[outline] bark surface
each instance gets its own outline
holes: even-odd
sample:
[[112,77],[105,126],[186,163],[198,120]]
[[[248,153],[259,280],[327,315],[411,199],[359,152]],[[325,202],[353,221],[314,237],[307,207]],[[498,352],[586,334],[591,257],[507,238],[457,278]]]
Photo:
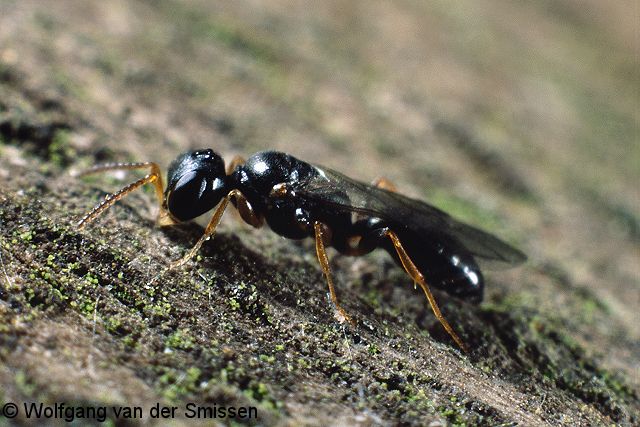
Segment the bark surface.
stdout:
[[[632,2],[543,2],[525,4],[496,0],[457,2],[292,2],[66,1],[52,2],[0,0],[0,402],[61,402],[82,407],[141,405],[146,415],[156,403],[178,407],[176,425],[195,423],[184,415],[186,404],[258,407],[257,420],[217,419],[267,425],[439,425],[636,425],[640,422],[639,377],[640,235],[639,48]],[[253,230],[227,213],[216,237],[204,245],[197,260],[177,271],[156,277],[200,238],[202,227],[194,223],[168,228],[155,227],[156,204],[152,188],[132,194],[81,232],[74,224],[106,194],[133,180],[135,174],[74,179],[69,172],[107,161],[154,161],[164,166],[184,150],[211,146],[227,158],[275,148],[368,182],[383,174],[403,192],[425,200],[522,248],[531,260],[520,268],[487,272],[486,301],[478,307],[435,292],[445,316],[472,351],[462,355],[433,316],[422,293],[384,252],[359,258],[331,257],[340,302],[359,324],[355,327],[337,322],[312,242],[282,240],[267,229]],[[35,425],[22,410],[14,421]],[[159,423],[147,417],[130,423]]]

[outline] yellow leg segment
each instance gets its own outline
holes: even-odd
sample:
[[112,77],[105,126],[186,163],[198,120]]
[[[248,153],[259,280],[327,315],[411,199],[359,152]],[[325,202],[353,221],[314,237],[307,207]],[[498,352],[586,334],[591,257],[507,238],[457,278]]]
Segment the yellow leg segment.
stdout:
[[324,240],[326,238],[324,229],[324,225],[317,221],[314,223],[315,241],[316,253],[329,287],[330,297],[336,309],[342,318],[354,326],[356,324],[352,319],[340,305],[337,298],[334,285],[331,274],[328,258],[326,253]]
[[204,233],[188,253],[181,259],[172,263],[167,270],[168,271],[179,267],[183,265],[193,258],[201,247],[204,242],[214,236],[217,227],[229,203],[232,193],[230,193],[220,202],[206,228]]
[[447,332],[464,352],[468,352],[468,348],[454,331],[452,327],[444,317],[441,312],[434,297],[429,288],[422,274],[411,260],[409,256],[403,247],[398,237],[393,231],[387,230],[384,234],[390,238],[394,246],[402,264],[405,270],[414,281],[420,285],[431,307],[434,314]]
[[150,173],[144,177],[126,186],[117,192],[107,196],[102,202],[95,207],[77,223],[78,228],[82,228],[86,225],[94,220],[101,214],[119,200],[138,188],[148,183],[154,184],[156,196],[162,213],[163,209],[163,184],[160,169],[156,163],[149,162],[143,163],[112,163],[95,166],[78,174],[78,176],[82,176],[109,171],[118,170],[150,169]]

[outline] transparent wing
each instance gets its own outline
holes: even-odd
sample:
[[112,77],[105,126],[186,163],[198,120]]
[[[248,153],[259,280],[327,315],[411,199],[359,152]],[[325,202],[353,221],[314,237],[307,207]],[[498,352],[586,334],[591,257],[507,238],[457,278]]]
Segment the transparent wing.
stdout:
[[402,229],[428,238],[435,235],[446,235],[454,238],[469,252],[476,257],[491,261],[492,265],[501,263],[513,265],[523,262],[527,258],[524,254],[491,234],[456,220],[443,211],[424,202],[354,180],[336,171],[316,166],[319,174],[310,180],[300,183],[294,189],[298,197],[332,206],[338,210],[360,213],[368,216],[380,218],[398,230]]

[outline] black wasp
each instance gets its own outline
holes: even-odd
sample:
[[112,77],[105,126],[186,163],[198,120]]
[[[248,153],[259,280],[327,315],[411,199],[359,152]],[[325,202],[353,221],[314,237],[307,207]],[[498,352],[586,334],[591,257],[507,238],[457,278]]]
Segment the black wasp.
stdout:
[[148,183],[153,183],[160,204],[159,223],[163,226],[193,219],[216,207],[202,237],[186,255],[168,268],[174,268],[183,264],[193,257],[205,241],[213,235],[229,202],[235,206],[243,220],[257,228],[266,222],[274,232],[291,239],[314,237],[317,256],[327,280],[331,299],[342,319],[352,321],[338,302],[325,249],[328,245],[346,255],[363,255],[377,248],[384,248],[423,290],[435,315],[449,334],[462,349],[467,348],[442,315],[427,283],[457,297],[478,303],[482,300],[484,281],[477,263],[478,258],[510,264],[518,264],[526,259],[524,254],[488,233],[457,221],[444,212],[423,202],[399,194],[388,181],[381,179],[370,185],[352,179],[332,170],[305,162],[285,153],[270,151],[259,152],[245,160],[236,156],[226,170],[223,159],[211,149],[185,152],[172,162],[168,171],[168,184],[164,190],[160,170],[156,163],[117,163],[95,166],[81,175],[113,170],[148,169],[149,174],[110,195],[79,221],[78,226],[83,227],[127,194]]

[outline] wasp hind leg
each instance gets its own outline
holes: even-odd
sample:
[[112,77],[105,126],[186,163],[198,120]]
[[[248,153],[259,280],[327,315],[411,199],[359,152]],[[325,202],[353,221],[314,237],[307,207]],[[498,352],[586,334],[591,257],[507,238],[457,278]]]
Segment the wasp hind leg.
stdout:
[[434,314],[447,332],[460,348],[466,353],[468,353],[468,348],[456,333],[442,314],[433,295],[430,290],[422,274],[415,265],[403,247],[396,233],[388,229],[384,229],[384,235],[390,239],[395,249],[403,267],[409,276],[422,288]]
[[142,178],[127,185],[117,192],[108,195],[102,202],[97,205],[77,223],[77,227],[81,229],[89,223],[93,221],[115,203],[143,185],[150,183],[154,185],[156,195],[160,208],[159,219],[163,216],[164,210],[163,205],[163,184],[160,169],[156,163],[150,162],[142,163],[110,163],[95,166],[76,175],[79,177],[102,172],[118,170],[150,169],[149,174]]
[[325,241],[329,240],[328,236],[330,232],[327,226],[317,221],[314,222],[315,241],[316,253],[329,287],[330,298],[338,313],[341,321],[347,321],[352,325],[356,325],[353,320],[339,304],[335,290],[335,287],[332,278],[328,258],[325,247]]

